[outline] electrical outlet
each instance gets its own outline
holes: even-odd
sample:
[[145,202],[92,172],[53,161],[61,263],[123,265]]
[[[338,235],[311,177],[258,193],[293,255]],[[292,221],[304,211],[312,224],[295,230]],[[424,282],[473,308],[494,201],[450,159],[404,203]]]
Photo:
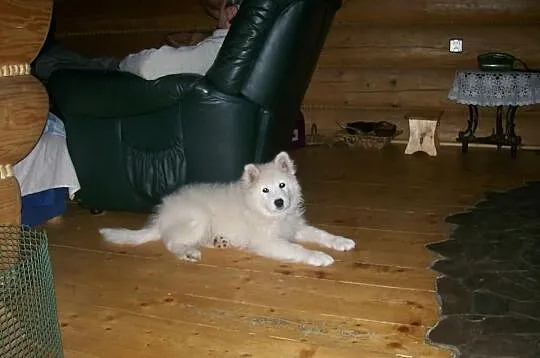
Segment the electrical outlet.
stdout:
[[462,39],[450,39],[449,47],[449,51],[453,53],[460,53],[463,51],[463,47]]

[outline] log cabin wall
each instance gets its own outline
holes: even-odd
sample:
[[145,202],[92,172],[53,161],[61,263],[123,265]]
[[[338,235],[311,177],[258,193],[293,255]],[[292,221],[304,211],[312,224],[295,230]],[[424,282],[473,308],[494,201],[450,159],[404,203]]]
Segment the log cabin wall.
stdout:
[[[447,96],[456,70],[477,68],[476,57],[479,53],[490,51],[507,52],[525,61],[531,68],[540,69],[540,0],[344,0],[343,8],[338,12],[304,102],[304,109],[308,131],[312,123],[316,123],[320,133],[331,134],[338,129],[336,121],[344,122],[357,120],[372,121],[386,120],[396,123],[404,132],[398,139],[408,139],[408,124],[403,117],[408,111],[438,109],[445,110],[438,130],[441,142],[454,143],[458,130],[464,129],[467,116],[467,107],[448,100]],[[140,2],[132,2],[125,0],[56,0],[57,29],[56,38],[68,46],[89,55],[100,56],[121,56],[143,48],[162,45],[164,34],[172,31],[212,28],[213,20],[205,14],[198,0],[159,0]],[[540,146],[540,105],[519,108],[516,119],[518,132],[523,138],[524,145]],[[490,134],[494,125],[494,109],[481,108],[478,134]],[[463,39],[463,53],[450,53],[448,47],[450,38]]]
[[145,0],[141,1],[121,0],[55,0],[55,22],[54,37],[56,41],[71,49],[88,56],[111,56],[120,58],[128,54],[146,48],[163,46],[165,36],[169,33],[177,31],[195,30],[199,29],[204,30],[211,29],[215,24],[215,20],[206,14],[200,4],[199,0]]
[[[488,51],[507,52],[525,61],[530,68],[540,69],[540,0],[345,0],[344,6],[337,16],[328,39],[317,70],[305,99],[305,110],[308,120],[317,124],[320,132],[329,133],[337,129],[335,121],[372,120],[386,120],[396,123],[403,130],[402,139],[408,138],[408,124],[403,116],[410,110],[422,110],[441,109],[445,112],[439,127],[439,136],[442,142],[454,142],[458,131],[466,126],[467,107],[446,99],[456,70],[477,68],[476,55]],[[516,119],[518,133],[523,137],[524,145],[540,145],[540,105],[519,108]],[[481,109],[478,134],[490,134],[494,125],[494,109]],[[463,53],[450,53],[448,47],[450,38],[461,38],[463,42]]]

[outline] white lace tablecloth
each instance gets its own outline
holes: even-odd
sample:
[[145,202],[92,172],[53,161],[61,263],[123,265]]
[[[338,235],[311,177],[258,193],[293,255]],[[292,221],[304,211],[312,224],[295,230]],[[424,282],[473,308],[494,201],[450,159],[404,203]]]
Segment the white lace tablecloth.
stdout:
[[540,73],[532,72],[521,72],[517,71],[501,72],[467,71],[457,71],[454,80],[453,85],[449,93],[448,98],[462,104],[467,104],[483,106],[492,106],[509,105],[520,106],[540,103]]

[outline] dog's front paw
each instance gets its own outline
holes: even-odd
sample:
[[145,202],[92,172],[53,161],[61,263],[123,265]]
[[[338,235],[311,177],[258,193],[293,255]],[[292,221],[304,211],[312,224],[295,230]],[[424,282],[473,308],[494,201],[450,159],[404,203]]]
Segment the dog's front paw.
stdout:
[[327,254],[323,252],[319,251],[312,251],[307,258],[306,261],[307,264],[315,266],[328,266],[334,263],[334,258]]
[[330,243],[330,247],[336,250],[341,251],[348,251],[354,249],[356,244],[353,240],[339,236],[335,236],[331,241]]
[[196,249],[187,249],[182,254],[178,255],[177,255],[180,259],[192,262],[196,262],[201,260],[202,255],[200,251]]

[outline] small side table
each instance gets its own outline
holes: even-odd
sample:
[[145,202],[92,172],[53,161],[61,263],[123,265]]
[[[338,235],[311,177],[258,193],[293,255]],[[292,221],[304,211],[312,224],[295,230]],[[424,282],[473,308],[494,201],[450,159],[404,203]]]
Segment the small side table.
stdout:
[[[471,71],[457,71],[448,98],[462,104],[469,105],[469,117],[466,129],[458,133],[457,141],[462,143],[462,153],[468,153],[468,143],[496,144],[498,150],[503,146],[510,146],[512,158],[517,155],[517,149],[521,144],[521,137],[515,133],[515,115],[519,106],[540,103],[540,73],[520,71],[492,72],[475,70]],[[478,106],[496,107],[496,127],[492,135],[485,137],[476,137],[475,133],[479,121]],[[504,107],[506,105],[505,124],[503,129],[503,116]]]

